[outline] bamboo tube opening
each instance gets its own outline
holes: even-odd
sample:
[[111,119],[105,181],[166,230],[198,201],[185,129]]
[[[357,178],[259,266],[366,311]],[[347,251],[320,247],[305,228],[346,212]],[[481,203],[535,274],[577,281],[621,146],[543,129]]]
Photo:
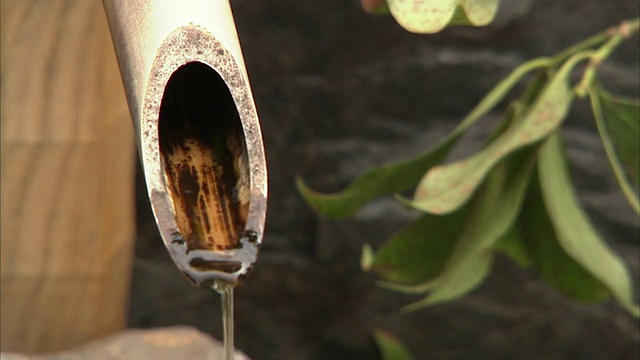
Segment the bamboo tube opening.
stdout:
[[[199,250],[215,251],[236,249],[242,246],[239,240],[245,227],[249,208],[249,173],[245,140],[239,115],[231,94],[225,82],[215,70],[200,62],[190,62],[178,68],[171,76],[165,87],[160,109],[158,126],[160,149],[165,181],[173,202],[178,229],[187,246],[188,251]],[[235,265],[222,267],[234,269]]]

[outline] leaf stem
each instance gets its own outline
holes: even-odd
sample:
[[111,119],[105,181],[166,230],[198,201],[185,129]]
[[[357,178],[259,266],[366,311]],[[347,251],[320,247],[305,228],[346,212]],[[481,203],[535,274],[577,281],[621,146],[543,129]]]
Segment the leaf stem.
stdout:
[[552,64],[552,68],[557,66],[563,63],[566,59],[570,57],[574,54],[584,50],[592,48],[601,44],[606,41],[609,37],[606,31],[592,36],[562,51],[553,57],[551,62]]
[[595,78],[598,67],[608,58],[624,39],[628,38],[633,32],[637,32],[640,27],[640,19],[635,19],[633,20],[625,21],[618,25],[598,35],[604,34],[608,39],[592,56],[584,72],[581,80],[574,89],[575,93],[578,97],[585,97]]
[[573,45],[557,54],[552,59],[553,67],[554,67],[562,63],[568,58],[574,54],[583,50],[595,47],[603,43],[616,33],[622,33],[624,37],[628,37],[632,33],[637,32],[640,27],[640,18],[636,18],[636,19],[624,21],[618,25],[600,33],[594,35],[578,43]]

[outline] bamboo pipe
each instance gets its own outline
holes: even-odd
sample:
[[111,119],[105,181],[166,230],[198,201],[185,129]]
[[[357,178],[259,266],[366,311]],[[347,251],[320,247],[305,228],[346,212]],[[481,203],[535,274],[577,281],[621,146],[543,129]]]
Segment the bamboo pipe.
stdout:
[[186,277],[196,285],[205,286],[216,280],[236,283],[247,274],[257,257],[264,230],[267,190],[266,166],[261,131],[230,6],[227,0],[102,0],[104,5],[136,134],[150,201],[162,238],[173,260]]

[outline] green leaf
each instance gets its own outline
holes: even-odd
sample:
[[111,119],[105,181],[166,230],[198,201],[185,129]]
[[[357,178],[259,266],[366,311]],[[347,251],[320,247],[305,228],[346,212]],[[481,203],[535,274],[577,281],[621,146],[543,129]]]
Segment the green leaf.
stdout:
[[400,163],[384,165],[380,167],[371,169],[361,175],[350,184],[343,191],[332,194],[323,194],[310,189],[300,177],[296,181],[296,185],[299,192],[309,205],[319,212],[334,218],[346,217],[354,213],[370,200],[389,193],[400,192],[415,186],[429,168],[441,162],[464,132],[472,125],[494,108],[517,83],[523,77],[532,71],[548,65],[550,60],[546,58],[538,58],[523,64],[514,70],[494,87],[450,134],[433,147],[424,153],[412,159]]
[[361,259],[361,269],[366,272],[371,270],[373,266],[373,262],[375,261],[375,256],[374,251],[370,244],[367,243],[363,244]]
[[640,186],[640,103],[636,100],[622,98],[614,96],[605,91],[601,86],[595,84],[589,91],[593,113],[607,155],[618,183],[628,201],[636,212],[640,213],[640,201],[636,192]]
[[381,354],[382,354],[382,360],[412,360],[415,358],[413,356],[405,346],[394,335],[387,331],[378,329],[373,332],[373,338],[375,339]]
[[611,295],[603,284],[569,256],[561,246],[542,199],[540,185],[536,177],[534,177],[522,209],[518,222],[518,239],[514,240],[519,242],[526,253],[530,262],[537,270],[542,278],[555,288],[559,292],[580,301],[588,302],[599,301]]
[[342,218],[353,214],[364,205],[373,199],[383,195],[404,190],[414,186],[427,169],[440,162],[447,154],[455,143],[458,137],[439,146],[419,157],[395,164],[389,164],[368,170],[357,178],[345,189],[339,193],[329,194],[323,194],[315,191],[308,187],[301,178],[296,178],[296,186],[298,191],[310,206],[319,212],[333,218]]
[[426,281],[435,277],[441,272],[455,245],[455,239],[460,238],[463,228],[460,224],[464,223],[466,208],[444,216],[425,214],[413,223],[393,235],[375,254],[370,264],[370,269],[374,271],[387,281],[406,284],[413,284]]
[[513,226],[494,244],[493,249],[509,257],[519,265],[524,268],[528,268],[532,266],[532,261],[527,253],[527,252],[523,243],[522,237],[517,226]]
[[497,12],[499,5],[499,0],[459,0],[460,6],[458,6],[459,18],[454,14],[453,20],[451,25],[462,25],[485,26],[491,23]]
[[455,247],[444,268],[437,278],[425,284],[416,286],[423,291],[430,291],[429,295],[424,299],[407,307],[406,310],[414,310],[422,307],[448,301],[466,295],[481,283],[489,273],[493,255],[493,247],[497,241],[505,235],[512,226],[519,212],[526,191],[530,173],[534,163],[533,149],[528,148],[507,158],[492,170],[484,184],[472,203],[471,210],[460,238],[456,243]]
[[385,15],[390,13],[386,0],[361,0],[361,5],[364,11],[370,14],[375,15]]
[[374,338],[380,350],[382,356],[382,360],[413,360],[414,358],[412,354],[409,351],[394,335],[387,331],[378,329],[374,331]]
[[541,149],[538,159],[539,180],[544,203],[549,215],[559,243],[566,253],[605,285],[620,304],[635,316],[640,317],[640,309],[633,299],[633,285],[628,271],[623,261],[612,251],[607,246],[593,227],[577,199],[572,186],[559,134],[555,133],[546,140]]
[[392,15],[399,24],[408,31],[416,33],[436,33],[448,26],[457,25],[463,25],[484,26],[489,24],[494,18],[498,8],[499,0],[433,0],[429,1],[413,0],[387,0],[389,8]]
[[413,199],[409,205],[426,212],[437,214],[443,214],[453,211],[463,205],[471,196],[482,182],[489,171],[502,159],[514,151],[542,139],[551,133],[562,123],[569,109],[574,97],[569,85],[570,75],[573,68],[586,57],[588,53],[579,53],[570,58],[555,74],[541,92],[539,96],[523,114],[521,119],[516,119],[508,129],[487,146],[468,158],[451,164],[433,167],[420,182]]

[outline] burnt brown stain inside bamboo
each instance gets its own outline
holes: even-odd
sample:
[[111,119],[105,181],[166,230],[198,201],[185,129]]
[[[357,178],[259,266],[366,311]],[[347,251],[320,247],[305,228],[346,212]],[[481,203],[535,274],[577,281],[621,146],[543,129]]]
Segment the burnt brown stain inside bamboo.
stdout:
[[203,63],[193,62],[182,66],[173,73],[165,87],[159,117],[159,140],[166,181],[175,206],[177,224],[182,236],[186,240],[188,250],[225,250],[241,247],[239,239],[246,223],[249,204],[249,171],[242,125],[234,101],[226,84],[216,71]]

